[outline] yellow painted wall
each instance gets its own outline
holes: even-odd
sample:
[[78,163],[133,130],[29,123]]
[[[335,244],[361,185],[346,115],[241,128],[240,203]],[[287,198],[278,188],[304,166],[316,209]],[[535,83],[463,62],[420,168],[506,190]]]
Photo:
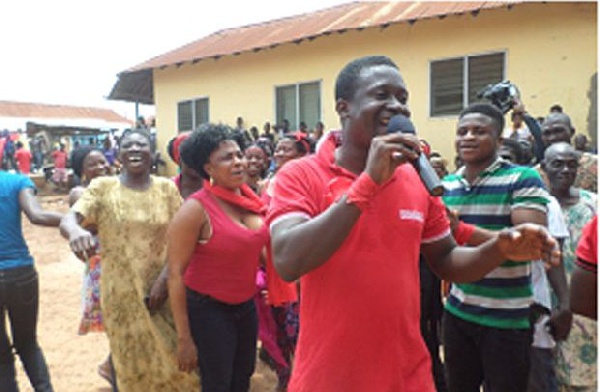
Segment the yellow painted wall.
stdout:
[[[164,152],[166,143],[177,131],[177,102],[190,98],[209,97],[210,121],[234,125],[238,116],[244,117],[246,128],[255,125],[262,129],[263,122],[275,120],[275,86],[293,83],[321,81],[322,119],[327,129],[337,128],[339,123],[334,108],[333,87],[338,71],[351,59],[365,55],[378,54],[388,55],[397,62],[410,92],[409,103],[419,135],[429,141],[433,148],[451,161],[454,156],[453,140],[456,116],[429,118],[429,61],[505,50],[507,59],[506,77],[519,87],[527,109],[534,117],[546,115],[551,104],[560,103],[571,116],[578,131],[587,133],[587,120],[590,109],[589,91],[591,78],[597,71],[597,16],[596,3],[526,3],[506,9],[483,11],[476,16],[470,14],[418,21],[412,25],[405,23],[388,27],[338,33],[297,44],[286,44],[267,50],[185,64],[154,71],[155,97],[159,149]],[[175,168],[171,164],[168,172],[173,173]]]

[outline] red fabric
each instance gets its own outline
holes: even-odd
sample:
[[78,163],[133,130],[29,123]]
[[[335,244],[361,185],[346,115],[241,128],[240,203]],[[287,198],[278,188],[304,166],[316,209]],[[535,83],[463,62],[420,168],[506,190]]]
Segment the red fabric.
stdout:
[[[298,294],[296,284],[297,283],[284,281],[277,272],[274,267],[270,240],[267,247],[266,267],[265,267],[267,278],[267,290],[269,294],[269,300],[273,306],[280,306],[287,303],[293,303],[298,301]],[[267,180],[261,198],[267,206],[268,204],[269,206],[271,198],[267,191],[269,182],[273,181],[274,177]]]
[[[439,198],[429,197],[412,165],[401,165],[396,171],[394,177],[375,194],[370,208],[363,212],[343,244],[326,263],[301,278],[300,302],[301,326],[292,378],[288,388],[289,392],[372,391],[387,391],[420,392],[434,391],[429,354],[422,340],[420,329],[419,254],[421,241],[434,241],[450,234],[449,224],[444,207]],[[290,162],[283,167],[278,174],[268,220],[271,224],[291,213],[315,217],[327,209],[331,201],[329,185],[337,178],[346,177],[355,180],[355,175],[335,165],[333,155],[335,144],[332,138],[320,145],[317,154]]]
[[468,243],[468,241],[474,232],[475,230],[475,225],[469,224],[459,221],[458,227],[453,235],[457,244],[462,246]]
[[597,241],[598,243],[597,230],[598,224],[596,215],[593,219],[584,226],[580,240],[576,250],[576,254],[577,258],[576,263],[582,268],[592,272],[597,272],[597,260],[598,256]]
[[182,176],[183,175],[179,174],[171,178],[171,179],[175,184],[180,193],[181,193],[181,180]]
[[20,172],[25,174],[29,174],[31,170],[31,164],[32,156],[30,151],[23,149],[25,148],[21,148],[16,151],[14,156],[18,166]]
[[2,137],[0,137],[0,161],[1,163],[3,158],[4,148],[6,143],[6,139]]
[[256,195],[252,189],[245,183],[240,187],[240,194],[235,193],[220,186],[216,185],[211,185],[209,181],[204,181],[203,188],[215,196],[223,200],[247,210],[263,216],[267,210],[267,206],[260,197]]
[[246,301],[252,298],[256,291],[255,279],[258,266],[260,254],[268,239],[268,231],[265,225],[260,230],[253,230],[243,227],[231,220],[221,208],[216,200],[207,189],[202,189],[189,197],[200,202],[208,215],[212,229],[212,234],[207,243],[197,245],[190,262],[184,274],[184,282],[186,286],[197,292],[207,295],[225,303],[238,304]]
[[267,278],[267,289],[269,296],[269,301],[272,306],[281,306],[288,303],[293,303],[298,301],[298,296],[296,283],[292,282],[292,283],[285,281],[280,277],[274,267],[270,240],[268,244],[267,258],[265,267]]
[[173,150],[172,153],[174,162],[179,166],[180,164],[180,146],[183,141],[189,137],[190,133],[189,130],[188,132],[184,132],[179,134],[174,138],[172,146]]
[[[366,172],[363,172],[350,186],[347,192],[347,202],[353,203],[362,211],[369,207],[374,195],[381,187],[376,183],[373,180]],[[336,179],[345,178],[343,177],[339,177]],[[335,182],[339,184],[339,181]]]
[[54,167],[59,169],[66,168],[67,156],[66,152],[60,150],[56,150],[52,152],[52,157],[54,161]]

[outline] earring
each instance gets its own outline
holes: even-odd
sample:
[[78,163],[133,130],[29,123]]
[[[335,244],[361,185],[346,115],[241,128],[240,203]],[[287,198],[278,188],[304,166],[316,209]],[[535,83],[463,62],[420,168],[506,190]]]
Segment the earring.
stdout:
[[214,184],[214,179],[211,177],[209,177],[209,182],[210,186],[213,186]]

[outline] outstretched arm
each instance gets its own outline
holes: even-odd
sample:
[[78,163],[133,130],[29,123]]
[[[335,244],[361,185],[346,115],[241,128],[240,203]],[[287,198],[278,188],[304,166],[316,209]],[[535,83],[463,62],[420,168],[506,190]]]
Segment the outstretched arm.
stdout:
[[40,205],[36,196],[32,188],[25,188],[19,192],[19,203],[21,208],[32,224],[45,226],[58,227],[63,216],[63,214],[57,212],[44,210]]
[[[556,248],[556,242],[543,226],[535,224],[521,224],[498,232],[493,238],[476,247],[458,247],[450,235],[434,243],[423,244],[421,250],[432,269],[440,278],[459,283],[477,281],[506,260],[521,261],[527,261],[545,258],[551,259],[554,264],[558,263],[559,252]],[[543,256],[548,253],[550,257]]]
[[72,210],[66,213],[60,222],[60,231],[63,238],[68,239],[71,249],[77,256],[80,260],[85,261],[89,258],[88,256],[95,253],[97,245],[91,233],[83,228],[80,224],[83,220],[82,216]]

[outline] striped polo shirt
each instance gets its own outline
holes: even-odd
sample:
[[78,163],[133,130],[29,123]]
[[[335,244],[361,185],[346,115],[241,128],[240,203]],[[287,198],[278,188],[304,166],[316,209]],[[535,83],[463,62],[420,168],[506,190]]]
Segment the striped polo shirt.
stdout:
[[[483,170],[470,185],[464,177],[464,167],[442,179],[445,188],[444,203],[452,210],[457,210],[462,221],[490,230],[500,230],[511,225],[511,211],[516,208],[528,208],[547,212],[548,194],[537,171],[529,167],[517,166],[498,158],[487,169]],[[462,319],[486,326],[500,328],[529,328],[529,307],[533,300],[531,281],[531,263],[507,260],[480,280],[470,283],[453,283],[446,305],[447,311]]]

